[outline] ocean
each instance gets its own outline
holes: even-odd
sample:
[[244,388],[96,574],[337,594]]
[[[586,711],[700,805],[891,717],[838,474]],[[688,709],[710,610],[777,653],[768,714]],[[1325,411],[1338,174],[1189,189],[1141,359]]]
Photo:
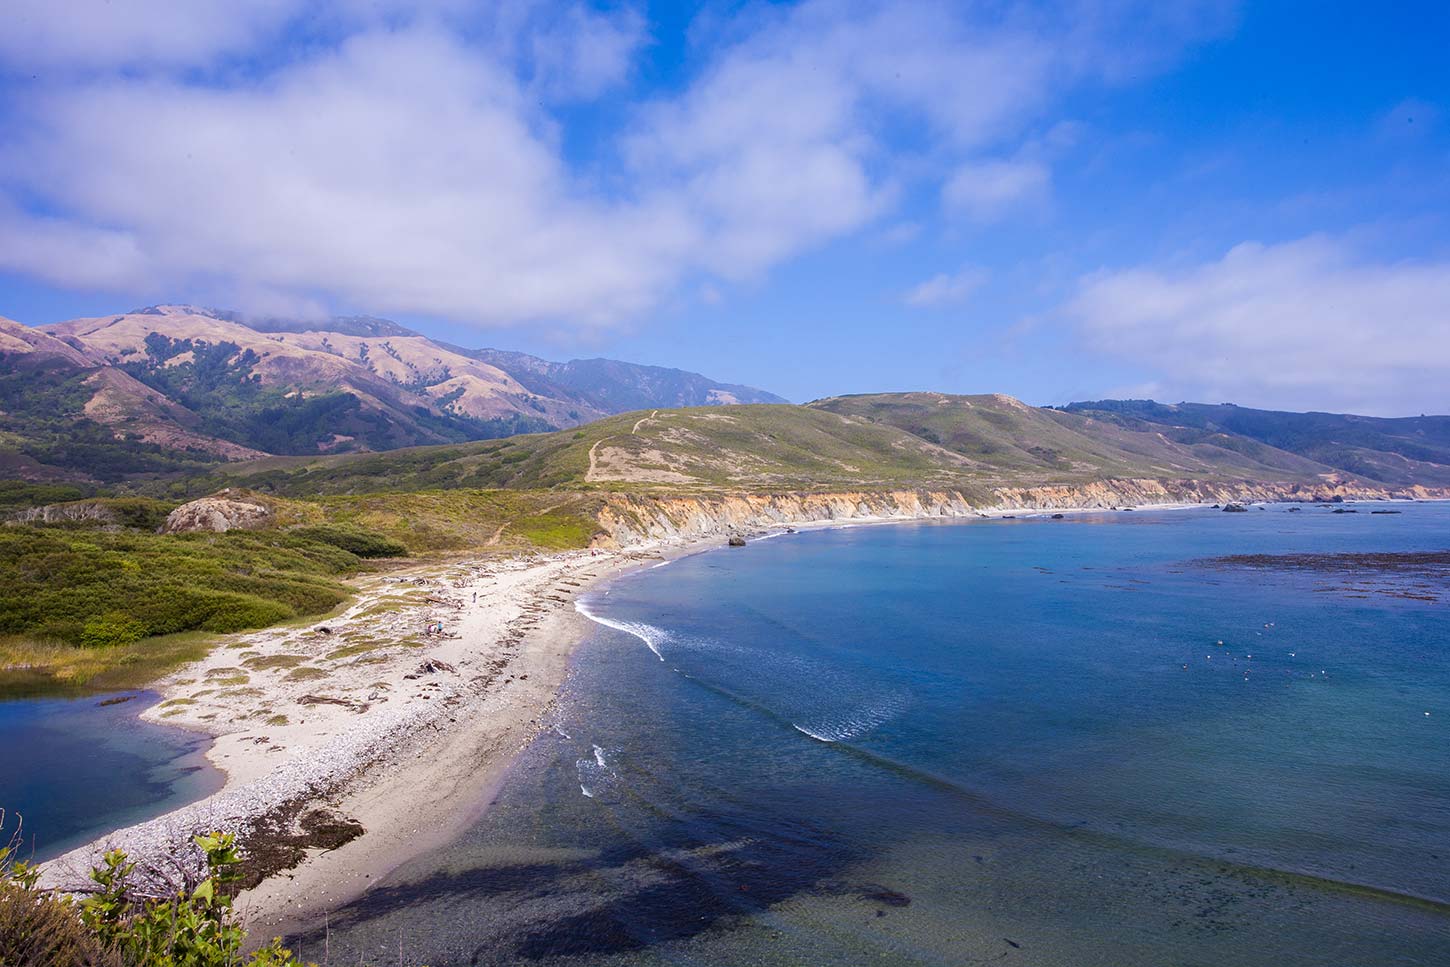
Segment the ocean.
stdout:
[[849,527],[792,534],[695,555],[619,578],[580,602],[598,629],[579,648],[549,730],[523,754],[489,810],[456,841],[411,861],[301,940],[307,958],[413,964],[656,964],[1407,965],[1446,964],[1450,949],[1450,608],[1423,574],[1386,573],[1369,580],[1335,570],[1205,564],[1225,554],[1442,551],[1450,547],[1450,504],[1353,507],[1274,507],[1234,515],[1208,509]]

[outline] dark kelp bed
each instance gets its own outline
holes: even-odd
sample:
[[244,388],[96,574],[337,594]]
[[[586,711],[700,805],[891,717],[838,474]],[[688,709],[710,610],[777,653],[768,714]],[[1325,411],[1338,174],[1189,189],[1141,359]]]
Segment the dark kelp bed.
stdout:
[[1324,591],[1341,591],[1352,594],[1373,593],[1416,600],[1437,601],[1450,595],[1450,550],[1432,551],[1254,554],[1230,555],[1193,562],[1206,568],[1293,572],[1333,577],[1339,583],[1317,589]]

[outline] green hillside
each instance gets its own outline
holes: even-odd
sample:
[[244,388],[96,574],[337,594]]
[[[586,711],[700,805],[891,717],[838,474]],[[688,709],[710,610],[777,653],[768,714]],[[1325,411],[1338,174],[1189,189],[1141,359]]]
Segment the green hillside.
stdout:
[[1075,483],[1121,477],[1212,480],[1313,481],[1332,468],[1244,436],[1217,432],[1180,440],[1171,428],[1149,425],[1127,426],[1116,420],[1028,406],[1009,397],[913,393],[838,397],[803,406],[754,405],[638,411],[606,418],[580,428],[479,443],[307,458],[271,458],[226,466],[223,471],[187,482],[188,496],[196,496],[229,484],[292,496],[481,488],[640,491],[876,489],[898,487],[949,487],[969,489]]
[[609,417],[580,428],[473,444],[311,458],[274,458],[227,466],[226,473],[194,481],[198,494],[230,482],[277,493],[303,495],[456,488],[581,488],[601,490],[674,489],[779,489],[852,488],[970,483],[972,467],[968,460],[894,427],[818,409],[785,405],[761,404],[641,411]]

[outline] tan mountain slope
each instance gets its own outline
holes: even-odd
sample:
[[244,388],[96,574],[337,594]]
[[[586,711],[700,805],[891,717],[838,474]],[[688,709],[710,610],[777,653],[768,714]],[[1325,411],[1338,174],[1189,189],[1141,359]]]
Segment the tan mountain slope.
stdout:
[[53,356],[77,366],[93,365],[83,352],[42,330],[29,327],[4,317],[0,317],[0,354],[30,355],[35,354]]
[[50,334],[0,317],[0,356],[18,357],[17,363],[37,374],[42,370],[69,374],[91,393],[80,409],[83,416],[110,429],[117,439],[132,439],[174,450],[191,450],[233,460],[257,458],[264,452],[223,440],[196,431],[200,421],[196,414],[130,376]]
[[[356,393],[370,409],[388,412],[400,405],[422,406],[482,420],[517,416],[545,419],[557,425],[571,425],[596,414],[580,414],[575,404],[536,395],[499,368],[445,348],[421,335],[360,336],[326,331],[262,332],[195,306],[169,305],[122,315],[72,320],[46,327],[49,333],[81,341],[92,353],[114,364],[146,359],[148,337],[155,333],[173,340],[234,344],[257,355],[252,371],[264,385],[301,387],[305,390],[347,390]],[[190,361],[190,353],[182,352],[166,361],[169,366]]]
[[227,460],[245,460],[266,456],[262,451],[198,432],[199,419],[196,414],[114,367],[104,366],[87,378],[86,384],[96,392],[82,410],[87,417],[113,429],[117,435],[138,438],[143,442],[156,444],[170,450],[192,450],[215,455]]

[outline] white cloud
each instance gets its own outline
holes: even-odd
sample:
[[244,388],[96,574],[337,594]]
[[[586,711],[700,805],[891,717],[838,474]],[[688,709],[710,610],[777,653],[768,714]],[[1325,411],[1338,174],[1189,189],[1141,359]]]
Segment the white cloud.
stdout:
[[1046,200],[1050,185],[1050,171],[1044,163],[1033,160],[994,160],[968,163],[958,167],[943,187],[943,199],[948,209],[964,214],[975,221],[986,222],[998,220],[1016,208],[1040,204]]
[[[169,82],[135,81],[63,90],[36,101],[37,131],[0,168],[30,191],[63,197],[75,217],[68,223],[49,220],[52,235],[125,239],[139,285],[176,286],[198,278],[236,279],[262,290],[332,292],[376,311],[419,312],[490,322],[561,316],[582,324],[605,322],[646,307],[677,270],[692,230],[673,209],[646,201],[623,205],[578,196],[543,124],[536,123],[513,78],[438,31],[356,35],[330,55],[281,71],[260,88],[221,90]],[[40,268],[24,237],[40,229],[39,220],[15,218],[3,220],[0,262],[84,284],[94,275],[84,250]]]
[[917,308],[935,308],[963,303],[987,281],[988,275],[985,270],[975,267],[968,267],[954,274],[940,273],[914,287],[904,294],[903,301],[906,305]]
[[[803,251],[859,230],[894,210],[910,176],[935,178],[957,164],[947,196],[968,211],[992,218],[1046,190],[1048,171],[1039,161],[964,162],[990,152],[1012,151],[1062,89],[1140,69],[1145,53],[1117,51],[1113,38],[1139,20],[1134,4],[1090,2],[1070,11],[1001,11],[994,5],[816,0],[766,11],[750,8],[705,37],[680,89],[611,105],[612,130],[591,131],[587,162],[577,158],[561,102],[627,93],[649,27],[629,6],[606,13],[574,0],[513,0],[485,5],[439,0],[417,5],[395,0],[267,0],[254,4],[17,0],[0,13],[0,67],[14,73],[42,65],[0,133],[0,266],[65,285],[108,289],[161,300],[183,291],[220,302],[241,294],[254,301],[322,300],[368,311],[437,315],[486,325],[542,320],[580,326],[612,324],[647,311],[686,284],[757,277]],[[1213,27],[1213,17],[1189,18],[1143,46],[1160,54]]]
[[1383,262],[1365,258],[1341,240],[1316,236],[1280,244],[1242,243],[1217,260],[1175,270],[1144,268],[1106,272],[1085,278],[1067,311],[1099,350],[1137,362],[1181,398],[1295,408],[1331,409],[1389,414],[1447,411],[1450,401],[1450,262]]
[[299,0],[186,0],[180,3],[170,0],[6,0],[0,15],[0,63],[23,68],[41,67],[86,71],[126,65],[164,66],[202,64],[219,54],[245,49],[295,14]]

